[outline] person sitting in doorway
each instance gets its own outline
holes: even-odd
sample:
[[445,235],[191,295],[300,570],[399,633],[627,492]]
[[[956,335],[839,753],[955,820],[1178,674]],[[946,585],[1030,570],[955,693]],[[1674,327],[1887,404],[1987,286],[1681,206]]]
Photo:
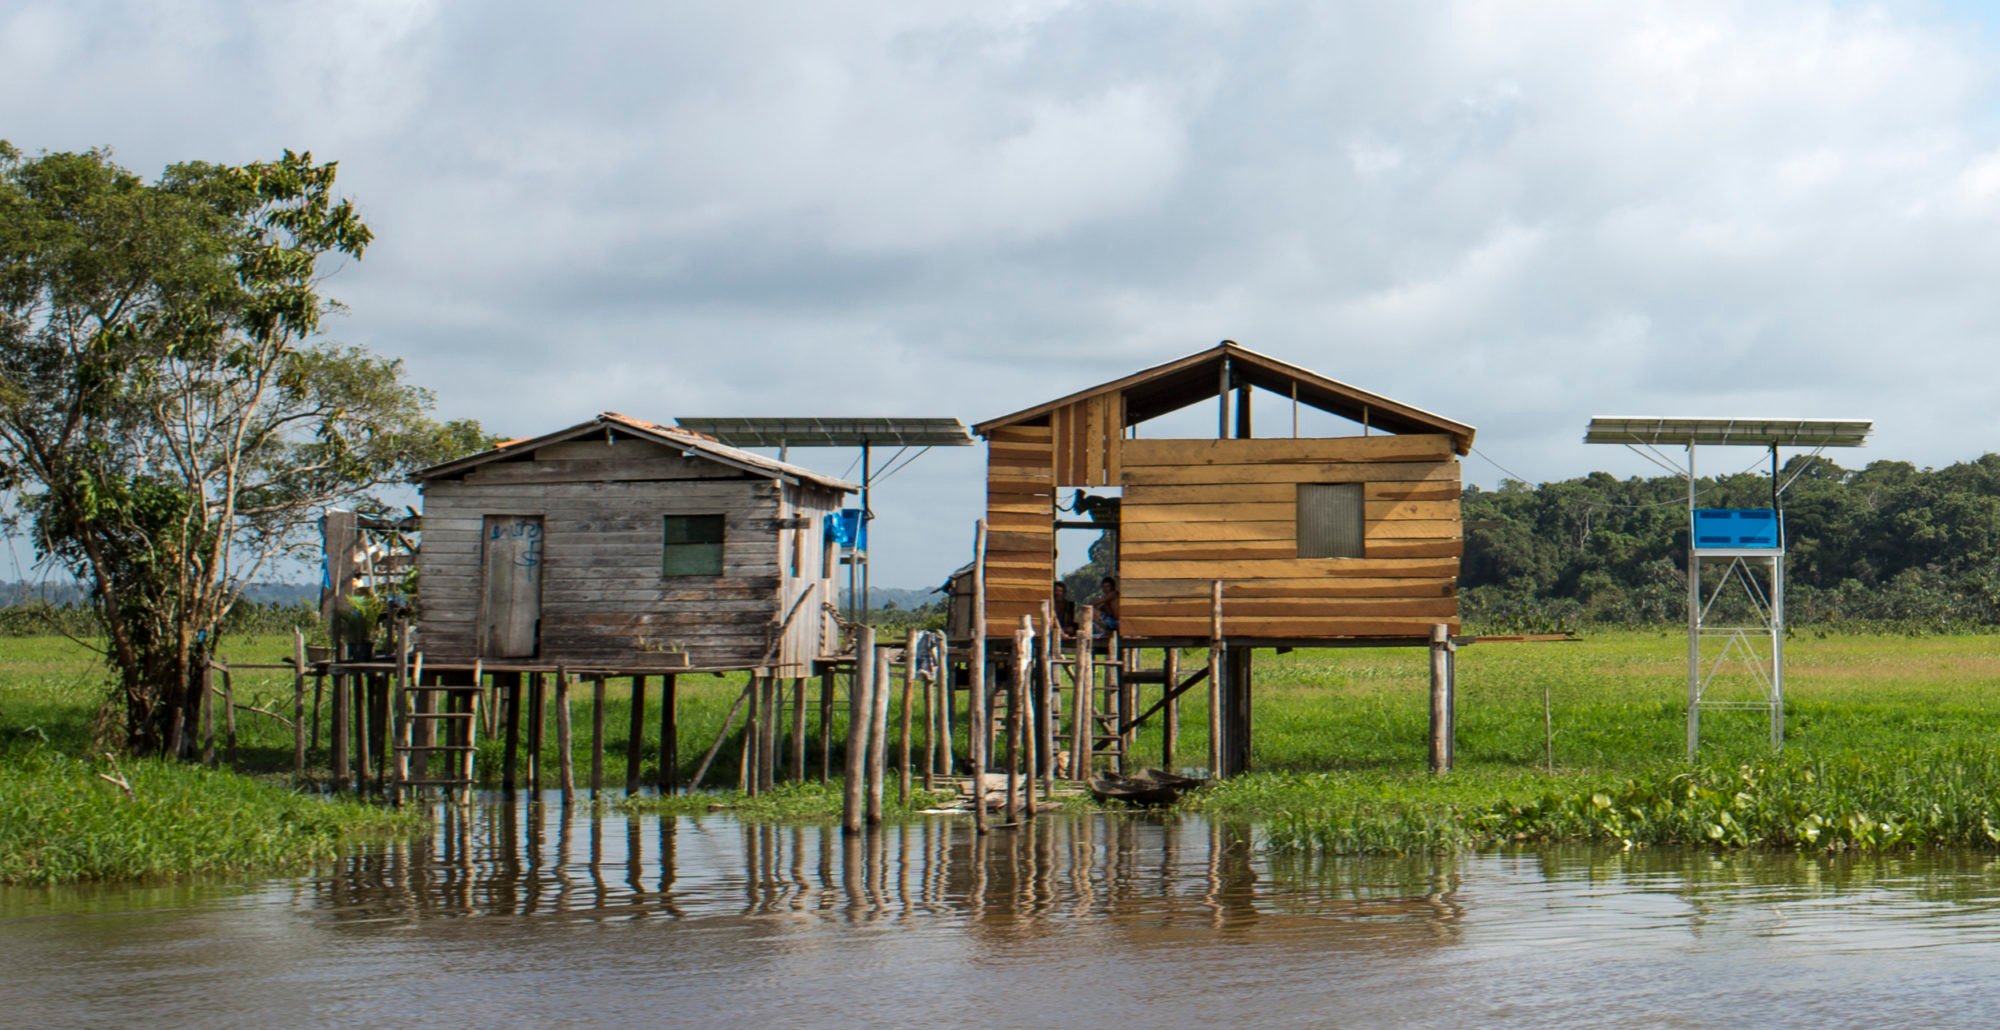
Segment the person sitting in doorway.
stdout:
[[1105,634],[1117,631],[1119,623],[1119,590],[1116,578],[1108,576],[1101,581],[1098,599],[1096,603],[1096,623]]
[[1059,580],[1053,586],[1053,608],[1058,631],[1063,639],[1074,639],[1077,629],[1077,620],[1076,605],[1069,598],[1066,584]]

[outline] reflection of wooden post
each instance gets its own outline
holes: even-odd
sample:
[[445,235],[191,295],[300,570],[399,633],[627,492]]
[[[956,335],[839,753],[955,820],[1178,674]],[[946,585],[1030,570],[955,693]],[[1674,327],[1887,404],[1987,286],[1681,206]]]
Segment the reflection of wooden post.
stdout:
[[630,706],[628,716],[628,739],[627,744],[625,790],[628,797],[637,794],[640,788],[640,768],[645,728],[645,713],[647,678],[643,676],[632,676],[630,682]]
[[983,836],[988,830],[985,808],[985,774],[988,762],[987,750],[990,745],[987,717],[986,678],[986,603],[985,580],[988,527],[985,519],[976,521],[972,609],[973,620],[969,676],[970,681],[969,744],[973,766],[973,797],[975,833]]
[[1443,774],[1451,771],[1453,763],[1452,707],[1453,703],[1450,670],[1451,646],[1447,626],[1440,624],[1432,626],[1430,638],[1430,730],[1429,763],[1432,774]]
[[1173,772],[1176,764],[1176,751],[1179,732],[1179,696],[1175,693],[1179,685],[1179,649],[1171,646],[1163,650],[1163,678],[1166,697],[1162,720],[1162,767],[1169,772]]
[[913,628],[907,631],[901,699],[901,732],[899,748],[899,766],[900,770],[899,797],[902,804],[908,806],[911,800],[913,710],[912,705],[917,666],[916,657],[920,632]]
[[1074,736],[1070,775],[1075,780],[1088,781],[1093,770],[1095,682],[1094,655],[1095,607],[1087,605],[1080,609],[1078,620],[1078,642],[1076,653],[1075,699],[1073,721]]
[[856,646],[850,681],[849,720],[846,744],[843,808],[843,827],[849,834],[859,832],[862,828],[868,732],[872,719],[873,661],[874,629],[863,623],[856,628]]
[[1208,761],[1211,778],[1221,778],[1223,748],[1222,735],[1224,694],[1223,687],[1224,673],[1222,627],[1222,582],[1218,579],[1211,584],[1211,636],[1208,660],[1209,682],[1209,736]]

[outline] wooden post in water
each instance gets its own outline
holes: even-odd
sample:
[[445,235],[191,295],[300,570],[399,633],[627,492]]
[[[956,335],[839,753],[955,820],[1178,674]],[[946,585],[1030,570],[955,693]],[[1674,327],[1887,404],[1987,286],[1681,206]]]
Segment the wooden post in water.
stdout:
[[630,682],[630,704],[628,716],[628,735],[626,757],[625,791],[628,797],[638,794],[640,787],[640,767],[645,729],[645,701],[648,679],[644,676],[632,676]]
[[1179,685],[1179,651],[1177,647],[1169,646],[1163,650],[1163,678],[1166,695],[1165,706],[1162,715],[1162,768],[1170,773],[1174,772],[1176,764],[1176,753],[1179,731],[1179,699],[1176,691]]
[[969,745],[973,767],[973,801],[975,833],[982,836],[988,832],[985,804],[985,774],[988,763],[987,749],[990,745],[986,714],[986,614],[985,577],[988,528],[985,519],[976,521],[972,609],[972,634],[969,675],[970,682]]
[[899,749],[899,799],[903,805],[908,806],[912,796],[912,769],[913,695],[916,682],[916,656],[920,631],[913,628],[907,631],[901,697],[901,729]]
[[873,651],[874,629],[864,624],[856,628],[855,654],[850,683],[849,720],[846,744],[843,808],[843,828],[849,833],[858,833],[862,827],[868,739],[868,731],[872,721],[872,697],[874,674]]
[[293,628],[294,703],[293,707],[294,775],[301,778],[304,774],[307,752],[305,706],[306,658],[304,635],[298,628]]
[[1094,654],[1095,606],[1086,605],[1079,610],[1076,658],[1075,702],[1073,716],[1073,742],[1070,774],[1072,779],[1087,783],[1093,771],[1095,682]]
[[1430,725],[1429,764],[1431,773],[1441,775],[1451,771],[1453,763],[1451,676],[1449,667],[1451,644],[1447,625],[1432,625],[1430,637]]
[[869,733],[867,820],[870,825],[879,825],[883,820],[883,806],[886,776],[887,730],[889,699],[892,691],[890,653],[886,650],[878,650],[875,655]]
[[679,784],[678,763],[679,759],[677,713],[677,674],[669,673],[662,676],[660,763],[658,779],[658,790],[663,794],[677,793]]
[[1224,653],[1222,611],[1222,582],[1218,580],[1212,582],[1211,597],[1211,635],[1208,660],[1209,682],[1209,731],[1208,754],[1209,775],[1213,779],[1219,779],[1223,776],[1222,765],[1223,744],[1222,737],[1224,694],[1223,688],[1224,670]]
[[592,740],[590,790],[593,800],[599,797],[603,785],[606,684],[604,675],[592,676]]
[[570,680],[565,668],[559,667],[555,675],[555,686],[556,726],[561,797],[565,805],[572,800],[574,788],[572,721],[569,703],[569,692]]

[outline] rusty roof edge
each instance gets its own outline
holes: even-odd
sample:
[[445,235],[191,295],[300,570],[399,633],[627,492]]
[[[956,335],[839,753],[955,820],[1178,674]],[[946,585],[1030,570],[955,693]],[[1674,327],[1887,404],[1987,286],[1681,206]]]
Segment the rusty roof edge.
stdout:
[[724,444],[696,432],[650,422],[615,412],[604,412],[582,423],[535,437],[510,442],[494,448],[412,473],[408,481],[419,483],[447,476],[499,460],[586,435],[601,428],[613,426],[685,452],[692,451],[712,460],[752,473],[789,482],[805,482],[839,491],[859,492],[858,485],[808,469]]

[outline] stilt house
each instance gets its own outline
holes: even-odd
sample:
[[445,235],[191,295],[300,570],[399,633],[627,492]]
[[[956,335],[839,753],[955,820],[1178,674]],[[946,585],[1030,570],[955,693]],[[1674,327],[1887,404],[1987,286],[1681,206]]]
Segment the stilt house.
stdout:
[[[989,637],[1006,637],[1053,592],[1059,490],[1118,488],[1116,571],[1121,584],[1120,629],[1127,642],[1201,641],[1210,637],[1211,583],[1223,582],[1223,614],[1231,646],[1425,638],[1436,623],[1458,629],[1457,575],[1463,546],[1458,458],[1472,447],[1474,428],[1226,342],[1208,350],[977,425],[973,430],[989,442],[986,622]],[[1205,401],[1219,407],[1215,438],[1155,440],[1140,433],[1147,421]],[[1299,404],[1352,420],[1353,435],[1304,438],[1295,435]],[[1253,390],[1265,397],[1257,409],[1262,436],[1252,434]]]
[[835,603],[834,569],[823,523],[855,486],[678,428],[607,412],[581,424],[424,470],[414,477],[423,490],[418,629],[424,654],[435,661],[608,670],[768,668],[773,676],[802,676],[837,643],[823,604]]

